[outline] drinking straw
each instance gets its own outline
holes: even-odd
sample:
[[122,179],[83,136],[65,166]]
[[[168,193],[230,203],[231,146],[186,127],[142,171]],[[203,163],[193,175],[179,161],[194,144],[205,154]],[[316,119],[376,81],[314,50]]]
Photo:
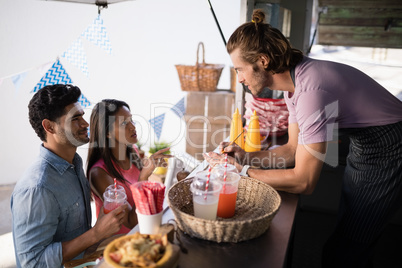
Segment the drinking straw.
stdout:
[[165,189],[166,188],[165,185],[159,182],[148,182],[146,185],[146,186],[151,188],[155,205],[155,214],[161,212],[163,209],[163,205]]
[[228,158],[227,154],[225,154],[225,158],[224,171],[224,180],[226,183],[227,171],[227,156]]
[[[206,184],[205,191],[207,192],[208,190],[209,186],[209,182],[211,173],[211,166],[210,164],[208,171]],[[205,200],[207,198],[207,194],[208,193],[206,193],[204,197]]]
[[145,194],[146,198],[146,204],[149,208],[150,213],[151,215],[156,214],[156,202],[154,193],[152,189],[153,189],[153,182],[147,181],[145,182],[143,182],[141,186],[142,186],[143,192]]
[[115,195],[114,196],[116,200],[118,198],[117,191],[117,182],[116,178],[114,178],[114,183]]
[[135,203],[136,209],[142,214],[147,215],[151,215],[150,207],[148,202],[148,198],[143,187],[142,182],[138,182],[131,185],[130,188],[133,194],[133,198]]
[[[225,155],[224,173],[224,177],[223,175],[224,182],[226,182],[227,174],[227,159],[228,155],[226,154]],[[225,187],[226,183],[223,184],[222,193],[226,192],[225,191]]]
[[141,214],[150,215],[160,213],[163,209],[163,205],[165,189],[165,185],[161,183],[152,181],[141,181],[134,184],[130,186],[131,190],[133,193],[133,197],[136,208]]

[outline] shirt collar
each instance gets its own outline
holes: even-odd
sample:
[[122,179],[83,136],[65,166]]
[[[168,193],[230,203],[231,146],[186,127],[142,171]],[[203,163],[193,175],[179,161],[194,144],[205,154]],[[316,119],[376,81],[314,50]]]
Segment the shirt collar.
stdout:
[[64,172],[70,168],[81,167],[82,165],[82,161],[80,157],[77,153],[74,156],[73,160],[73,164],[71,164],[67,161],[46,148],[42,144],[40,147],[40,156],[46,161],[56,170],[63,176]]

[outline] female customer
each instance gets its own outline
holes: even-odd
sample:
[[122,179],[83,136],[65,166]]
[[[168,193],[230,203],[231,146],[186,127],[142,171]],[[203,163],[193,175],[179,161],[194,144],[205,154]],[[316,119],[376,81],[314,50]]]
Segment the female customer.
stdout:
[[95,105],[90,118],[90,144],[87,162],[87,176],[90,183],[96,206],[96,215],[98,216],[103,205],[103,194],[108,186],[114,183],[115,177],[117,184],[122,186],[126,191],[129,207],[121,229],[118,233],[128,233],[138,222],[135,210],[135,206],[130,186],[132,184],[139,181],[145,181],[152,173],[154,169],[164,163],[164,158],[168,158],[171,156],[162,154],[170,149],[168,148],[158,151],[149,158],[141,160],[134,144],[137,142],[137,137],[136,130],[128,104],[122,101],[111,99],[105,99]]

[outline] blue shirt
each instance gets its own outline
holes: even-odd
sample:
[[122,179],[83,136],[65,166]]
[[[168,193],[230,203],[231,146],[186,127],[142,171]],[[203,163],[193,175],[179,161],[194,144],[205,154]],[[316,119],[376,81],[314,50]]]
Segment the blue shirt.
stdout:
[[[40,156],[17,183],[14,189],[11,199],[11,205],[13,225],[13,236],[17,267],[62,267],[62,242],[71,240],[83,234],[91,228],[90,186],[85,176],[81,157],[75,153],[72,165],[41,145],[40,150]],[[82,258],[83,252],[75,258]]]

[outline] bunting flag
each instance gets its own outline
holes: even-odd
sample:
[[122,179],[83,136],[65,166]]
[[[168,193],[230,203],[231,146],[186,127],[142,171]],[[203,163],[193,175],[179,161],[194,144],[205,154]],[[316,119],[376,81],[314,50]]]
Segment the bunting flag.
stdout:
[[185,112],[185,98],[183,97],[180,101],[175,104],[171,109],[179,118],[182,118],[184,116]]
[[17,92],[18,92],[19,88],[20,87],[28,72],[22,72],[24,73],[20,73],[16,75],[15,75],[11,78],[13,83],[15,87]]
[[161,134],[164,121],[165,115],[165,113],[162,114],[157,116],[149,120],[149,121],[155,132],[159,141]]
[[102,19],[99,14],[92,24],[87,27],[87,28],[82,34],[85,38],[94,44],[105,50],[108,54],[111,54],[112,50],[111,44],[108,37],[106,30],[106,29],[103,25],[103,19]]
[[80,97],[79,97],[78,101],[83,109],[84,108],[85,108],[91,105],[91,103],[82,93]]
[[84,49],[82,45],[82,41],[79,37],[62,55],[62,57],[66,58],[69,62],[79,69],[88,77],[89,75],[86,56]]
[[34,93],[45,86],[49,85],[60,84],[71,84],[72,82],[71,78],[69,76],[63,67],[58,59],[57,59],[55,63],[52,66],[37,84],[33,90],[32,92]]
[[36,69],[41,76],[45,76],[44,75],[51,67],[54,63],[51,61],[52,62],[48,62],[41,65],[37,67],[36,68]]

